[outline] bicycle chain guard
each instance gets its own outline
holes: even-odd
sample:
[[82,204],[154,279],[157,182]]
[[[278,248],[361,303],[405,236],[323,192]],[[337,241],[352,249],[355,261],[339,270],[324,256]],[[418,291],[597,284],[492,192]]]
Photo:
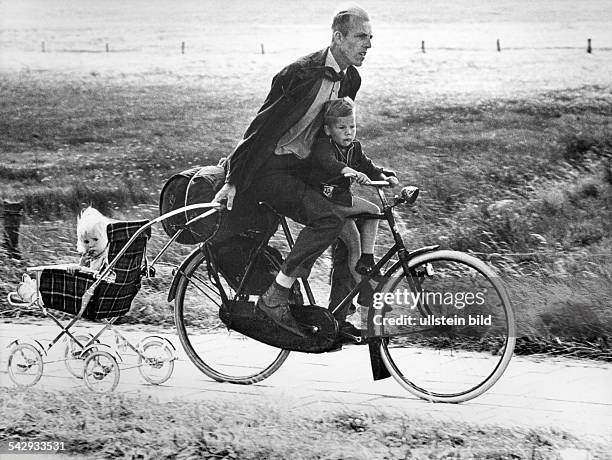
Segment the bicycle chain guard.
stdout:
[[222,305],[219,312],[220,318],[228,328],[254,339],[272,346],[288,350],[312,353],[323,353],[333,348],[339,335],[339,330],[337,321],[328,309],[316,306],[290,305],[291,311],[297,322],[303,324],[309,328],[316,328],[317,332],[310,333],[305,337],[298,336],[280,327],[259,310],[254,302],[231,300]]

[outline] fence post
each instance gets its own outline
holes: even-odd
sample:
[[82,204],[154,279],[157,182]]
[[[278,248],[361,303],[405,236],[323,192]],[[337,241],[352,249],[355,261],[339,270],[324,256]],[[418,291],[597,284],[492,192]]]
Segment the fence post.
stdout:
[[265,44],[261,43],[261,54],[263,55],[265,54],[264,45]]
[[587,53],[591,54],[592,53],[591,38],[588,38],[587,43],[588,41],[587,48]]
[[421,43],[421,47],[422,53],[423,53],[427,52],[425,50],[425,43],[424,39]]
[[500,52],[501,52],[500,40],[498,38],[496,43],[497,45],[497,51]]
[[185,43],[186,42],[182,41],[181,46],[181,54],[184,54],[185,52]]
[[3,200],[3,212],[2,212],[4,228],[4,236],[2,245],[6,250],[9,256],[14,259],[21,259],[21,255],[18,246],[19,229],[23,212],[23,206],[21,202],[14,202]]
[[105,49],[108,54],[109,51],[109,45],[107,42],[105,45]]
[[45,41],[42,41],[41,44],[41,49],[42,53],[45,53]]

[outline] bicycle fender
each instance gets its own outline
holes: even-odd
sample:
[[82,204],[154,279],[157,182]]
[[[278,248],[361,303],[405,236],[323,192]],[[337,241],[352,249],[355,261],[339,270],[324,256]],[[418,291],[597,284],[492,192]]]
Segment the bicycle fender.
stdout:
[[373,340],[368,343],[369,347],[370,360],[372,372],[373,380],[377,381],[391,377],[391,375],[386,366],[382,358],[380,350],[381,342],[385,339],[381,338],[376,338],[378,339]]
[[176,291],[178,286],[179,281],[184,273],[187,266],[201,251],[200,246],[191,252],[178,268],[174,275],[168,294],[167,302],[171,302],[175,299],[176,295]]

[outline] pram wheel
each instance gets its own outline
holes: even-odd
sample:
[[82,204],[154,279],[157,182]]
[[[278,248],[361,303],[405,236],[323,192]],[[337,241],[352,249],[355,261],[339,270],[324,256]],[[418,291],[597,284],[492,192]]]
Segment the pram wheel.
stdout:
[[138,369],[142,377],[148,382],[155,385],[162,384],[170,378],[174,369],[174,352],[167,343],[155,337],[151,337],[143,340],[139,347]]
[[43,364],[42,355],[36,347],[27,343],[13,345],[9,355],[8,362],[8,371],[10,379],[18,386],[27,387],[35,385],[41,378],[43,371]]
[[82,352],[93,338],[93,335],[89,334],[74,335],[74,337],[81,345],[80,347],[73,339],[69,337],[66,346],[64,354],[66,369],[75,377],[81,379],[83,378],[83,366],[86,356],[81,356]]
[[95,351],[86,358],[84,365],[84,370],[83,375],[86,386],[92,391],[99,393],[104,393],[113,391],[116,387],[119,381],[120,375],[119,367],[115,358],[109,353],[105,351]]

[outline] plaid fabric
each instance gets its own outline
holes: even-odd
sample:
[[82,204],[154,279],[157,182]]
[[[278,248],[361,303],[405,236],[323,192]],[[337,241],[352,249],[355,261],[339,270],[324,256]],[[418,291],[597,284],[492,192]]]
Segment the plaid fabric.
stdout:
[[[150,228],[135,241],[112,267],[116,276],[115,281],[111,283],[103,281],[97,287],[83,315],[84,318],[93,320],[124,315],[128,312],[132,301],[140,288],[142,262],[147,241],[151,234]],[[71,274],[59,269],[49,269],[42,271],[39,288],[45,307],[77,315],[81,307],[81,299],[86,290],[94,283],[95,279],[91,274],[78,272]],[[115,257],[139,228],[149,222],[145,221],[119,222],[108,224],[107,233],[109,241],[109,262],[112,263]]]

